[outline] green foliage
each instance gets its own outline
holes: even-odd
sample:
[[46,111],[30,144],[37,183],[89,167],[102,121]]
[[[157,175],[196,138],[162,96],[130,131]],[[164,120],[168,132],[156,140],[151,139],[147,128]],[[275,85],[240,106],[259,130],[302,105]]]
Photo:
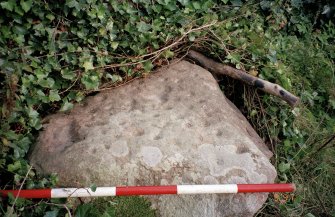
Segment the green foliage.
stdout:
[[[58,1],[7,0],[0,3],[0,113],[0,176],[5,178],[0,180],[1,187],[10,185],[17,189],[24,183],[24,188],[42,188],[56,186],[58,176],[41,177],[32,170],[27,160],[27,154],[36,137],[37,132],[43,127],[41,119],[50,113],[70,111],[76,102],[80,102],[88,93],[119,84],[161,66],[163,62],[183,55],[190,45],[205,51],[218,60],[279,84],[301,97],[302,105],[293,110],[280,100],[268,95],[261,94],[245,87],[239,100],[235,102],[243,107],[247,116],[259,133],[273,148],[275,154],[274,163],[277,168],[279,182],[294,182],[298,184],[298,192],[290,199],[280,200],[274,194],[265,208],[266,212],[281,215],[303,215],[334,214],[333,208],[335,192],[327,190],[334,187],[334,148],[332,144],[322,147],[335,132],[335,83],[334,79],[335,29],[332,23],[316,26],[323,5],[311,8],[312,1],[287,0],[265,1],[217,0],[179,1],[165,0],[147,1],[143,0],[121,1],[74,0]],[[75,212],[75,216],[154,216],[147,201],[137,197],[94,200],[92,203],[80,205]],[[21,199],[17,200],[13,210],[14,199],[1,200],[0,216],[5,213],[9,216],[64,216],[67,212],[63,206],[51,205],[65,203],[66,201],[39,202]],[[207,28],[200,28],[214,21],[218,23]],[[229,95],[229,85],[224,85],[225,92]],[[27,174],[27,181],[23,183],[23,179]],[[75,207],[69,207],[73,213]],[[91,185],[93,191],[97,186]]]
[[95,199],[90,203],[81,205],[77,207],[75,215],[77,217],[110,217],[121,216],[128,217],[126,216],[133,217],[155,217],[155,210],[150,208],[150,203],[148,200],[141,197],[114,197],[112,198],[103,198]]
[[[42,188],[56,185],[53,176],[45,178],[41,177],[32,170],[27,176],[27,181],[22,182],[30,167],[27,160],[27,154],[36,137],[37,132],[42,128],[42,118],[48,114],[56,111],[65,112],[71,109],[74,103],[82,100],[86,94],[100,89],[103,84],[115,85],[140,75],[153,69],[157,65],[153,61],[158,60],[158,65],[174,56],[173,50],[165,49],[158,53],[153,52],[181,37],[190,29],[203,25],[212,20],[210,15],[215,2],[202,0],[196,2],[184,1],[148,1],[123,1],[111,0],[107,2],[94,0],[80,1],[75,0],[57,1],[8,0],[0,2],[0,81],[0,116],[1,120],[0,139],[0,159],[1,177],[7,177],[0,180],[1,187],[11,185],[16,189],[23,183],[25,188]],[[45,211],[47,216],[62,215],[57,210],[64,210],[63,208],[53,209],[45,205],[30,206],[31,201],[25,199],[23,205],[16,204],[12,214],[38,216]],[[10,204],[6,201],[2,201],[1,205],[4,211]]]
[[[335,26],[331,23],[327,24],[320,30],[313,31],[313,23],[308,14],[300,17],[301,21],[295,23],[286,21],[298,11],[293,11],[287,14],[283,12],[284,6],[278,4],[276,9],[271,7],[272,13],[266,17],[252,12],[252,7],[240,8],[243,13],[249,16],[235,20],[236,24],[228,23],[224,26],[219,26],[211,35],[216,42],[210,49],[214,58],[218,58],[222,61],[250,72],[256,72],[260,77],[279,84],[288,90],[301,97],[301,105],[293,110],[285,105],[282,101],[271,96],[256,92],[247,87],[235,103],[241,105],[246,110],[246,114],[258,132],[267,142],[275,154],[274,164],[278,170],[278,182],[295,182],[298,187],[297,193],[292,195],[292,199],[283,199],[275,197],[269,200],[268,205],[265,209],[268,213],[261,213],[267,216],[271,213],[275,215],[293,216],[308,215],[334,215],[335,192],[327,189],[333,189],[334,181],[328,178],[335,175],[335,170],[334,157],[334,140],[325,146],[324,145],[335,133],[335,119],[334,100],[335,94],[334,57]],[[224,86],[225,92],[230,93],[229,86]],[[272,6],[281,1],[271,2]],[[225,60],[221,57],[226,54]],[[238,88],[234,87],[234,92]],[[236,93],[232,99],[236,98]],[[239,102],[243,99],[244,103]]]
[[[334,191],[328,191],[334,184],[332,180],[326,178],[327,174],[331,176],[335,175],[335,163],[325,159],[334,157],[334,147],[328,147],[320,149],[327,139],[335,134],[335,112],[332,102],[335,96],[334,93],[335,82],[334,73],[334,55],[332,43],[335,39],[333,33],[328,33],[334,31],[334,25],[329,25],[322,34],[318,32],[305,34],[303,38],[290,37],[281,39],[278,48],[278,55],[282,63],[285,64],[287,69],[295,73],[285,73],[286,78],[291,85],[291,89],[296,93],[301,96],[302,105],[294,110],[282,109],[276,112],[268,101],[265,106],[267,113],[263,123],[276,115],[277,120],[271,120],[271,125],[276,124],[270,131],[271,136],[277,141],[276,154],[280,173],[278,179],[285,182],[291,180],[297,183],[300,187],[298,191],[300,195],[307,195],[303,199],[305,203],[320,205],[316,208],[308,211],[315,214],[324,213],[331,213],[334,202]],[[292,209],[283,206],[282,211],[286,210],[291,216]],[[293,207],[297,206],[303,209],[300,204],[293,201]],[[321,201],[318,194],[323,194]],[[327,38],[327,40],[323,40],[319,38]],[[314,189],[318,189],[318,193]],[[296,199],[300,200],[299,196]],[[319,164],[323,166],[316,166]]]

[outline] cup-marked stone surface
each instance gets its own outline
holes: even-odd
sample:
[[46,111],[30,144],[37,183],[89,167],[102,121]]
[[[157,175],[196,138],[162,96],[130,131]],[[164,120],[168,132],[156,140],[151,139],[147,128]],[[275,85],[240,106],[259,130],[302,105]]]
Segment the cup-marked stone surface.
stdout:
[[[49,116],[30,157],[31,162],[40,173],[58,173],[61,185],[68,187],[77,187],[88,186],[93,183],[100,186],[139,185],[198,184],[273,183],[277,172],[268,160],[272,154],[236,107],[224,96],[212,75],[203,68],[185,61],[181,61],[159,71],[146,78],[140,79],[124,86],[89,97],[67,114],[61,113]],[[258,193],[256,194],[221,195],[147,196],[158,210],[161,216],[251,216],[260,208],[267,198],[267,194]]]

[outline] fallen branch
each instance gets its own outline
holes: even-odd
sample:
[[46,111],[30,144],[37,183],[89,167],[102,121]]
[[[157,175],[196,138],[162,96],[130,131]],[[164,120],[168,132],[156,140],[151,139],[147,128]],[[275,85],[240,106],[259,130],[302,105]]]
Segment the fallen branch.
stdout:
[[200,53],[192,50],[188,54],[189,58],[196,61],[201,66],[205,68],[211,72],[215,74],[219,74],[226,75],[235,79],[237,79],[262,90],[265,92],[279,97],[288,103],[292,107],[296,107],[299,103],[300,99],[277,84],[274,84],[270,82],[253,76],[249,74],[242,70],[237,69],[230,66],[221,64],[211,59],[206,57]]

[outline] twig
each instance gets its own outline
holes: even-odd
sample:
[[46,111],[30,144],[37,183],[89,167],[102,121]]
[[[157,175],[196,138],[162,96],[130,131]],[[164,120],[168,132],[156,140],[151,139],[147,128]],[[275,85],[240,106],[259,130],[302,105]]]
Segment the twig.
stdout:
[[0,206],[0,208],[3,214],[5,214],[5,212],[2,206]]
[[178,39],[174,42],[169,45],[162,48],[156,51],[143,55],[136,57],[136,59],[142,59],[146,57],[150,57],[151,58],[135,62],[119,64],[112,64],[103,66],[95,67],[98,68],[106,68],[104,69],[111,68],[120,67],[124,66],[135,65],[149,60],[153,59],[158,56],[164,51],[173,47],[177,45],[188,35],[193,32],[194,32],[207,28],[216,24],[216,21],[215,20],[214,22],[201,26],[197,28],[191,29],[186,32]]
[[321,197],[320,199],[319,191],[314,191],[315,195],[316,195],[320,205],[321,205],[322,209],[323,209],[324,213],[328,214],[326,215],[330,214],[327,210],[327,209],[323,203]]
[[114,86],[112,84],[109,88],[108,86],[106,87],[100,88],[96,90],[92,90],[85,93],[99,92],[103,91],[117,88],[125,85],[137,79],[142,78],[140,77],[135,77],[133,78],[132,78],[127,81],[126,81]]
[[319,152],[320,150],[324,148],[329,144],[335,139],[335,135],[334,135],[329,139],[319,148],[318,149],[315,153]]
[[[219,45],[223,48],[226,53],[226,54],[230,55],[230,52],[226,47],[224,43],[221,39],[221,38],[217,36],[213,30],[210,30],[210,32],[211,32],[213,36],[215,36],[216,39],[219,40],[220,43],[217,43],[217,45]],[[213,41],[214,43],[216,42],[214,41]]]
[[[120,63],[116,64],[112,64],[101,66],[95,67],[95,69],[97,69],[104,68],[102,69],[117,68],[127,66],[137,65],[137,64],[145,62],[152,59],[156,57],[157,56],[154,56],[147,59],[143,60],[141,60],[136,62]],[[138,59],[137,57],[136,59]]]
[[77,77],[75,81],[65,90],[59,93],[60,94],[62,94],[68,91],[75,85],[78,80],[80,76],[81,75],[77,75]]
[[[273,142],[273,140],[272,140],[269,128],[268,123],[266,119],[266,117],[262,103],[258,94],[256,92],[258,100],[260,107],[260,109],[263,115],[264,121],[265,119],[265,126],[268,136],[269,140],[270,140],[272,152],[275,152],[275,148]],[[276,158],[276,166],[277,164],[277,156]]]
[[216,21],[213,21],[212,23],[201,26],[197,28],[191,29],[189,30],[185,33],[177,40],[173,43],[154,52],[144,55],[141,56],[141,58],[142,58],[153,55],[157,53],[159,53],[170,48],[174,46],[184,39],[187,35],[193,32],[194,32],[207,28],[216,24]]
[[23,186],[28,176],[30,171],[31,171],[32,167],[33,166],[30,166],[24,178],[22,183],[21,184],[17,195],[16,196],[12,206],[10,210],[11,210],[10,213],[13,213],[14,209],[14,207],[19,196]]

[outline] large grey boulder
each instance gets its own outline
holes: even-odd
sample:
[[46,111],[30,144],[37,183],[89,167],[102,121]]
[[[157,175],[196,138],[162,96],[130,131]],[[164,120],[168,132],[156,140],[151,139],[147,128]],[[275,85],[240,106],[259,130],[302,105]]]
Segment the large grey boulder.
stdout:
[[[172,65],[146,78],[137,80],[124,86],[89,97],[82,103],[76,105],[72,111],[67,114],[58,114],[50,116],[41,133],[31,155],[31,162],[40,173],[58,173],[61,186],[76,187],[88,186],[93,183],[100,186],[140,185],[199,184],[252,183],[272,183],[277,173],[269,161],[271,153],[247,121],[234,105],[224,96],[212,75],[204,69],[188,62],[183,61]],[[147,196],[162,216],[251,216],[260,208],[267,198],[265,192],[256,194],[194,195]]]

